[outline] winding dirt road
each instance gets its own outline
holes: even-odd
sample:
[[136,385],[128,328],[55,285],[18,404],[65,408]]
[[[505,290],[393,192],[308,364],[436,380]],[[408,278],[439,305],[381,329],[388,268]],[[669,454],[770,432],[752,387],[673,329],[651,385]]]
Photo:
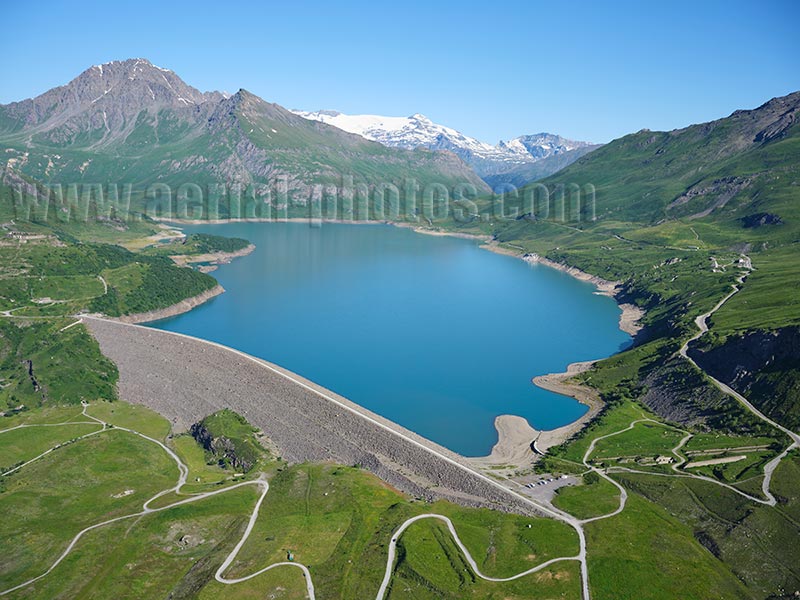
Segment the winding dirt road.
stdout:
[[[180,490],[187,480],[189,470],[177,454],[160,441],[129,428],[113,426],[87,413],[88,404],[84,404],[82,413],[89,421],[79,422],[85,424],[93,422],[101,425],[101,429],[76,439],[75,441],[105,432],[124,432],[141,437],[157,445],[173,459],[178,467],[179,475],[176,485],[159,492],[145,502],[140,511],[100,522],[83,529],[75,535],[59,557],[41,574],[24,582],[0,592],[0,597],[26,587],[50,574],[73,550],[82,537],[93,530],[121,521],[159,512],[221,494],[246,486],[260,486],[261,493],[254,507],[243,535],[215,573],[215,580],[228,586],[250,580],[274,568],[285,567],[300,569],[304,577],[309,600],[316,600],[315,591],[310,571],[305,565],[293,562],[283,562],[275,563],[246,576],[229,579],[223,575],[233,562],[251,534],[259,515],[262,504],[269,490],[269,484],[262,476],[256,480],[237,483],[218,490],[194,494],[186,498],[161,507],[151,508],[151,503],[169,493],[182,495]],[[579,555],[554,558],[513,576],[505,578],[492,578],[481,573],[476,562],[458,535],[450,519],[441,515],[429,513],[410,518],[401,525],[391,538],[384,578],[376,596],[376,600],[383,600],[393,573],[397,542],[407,528],[421,519],[436,518],[446,523],[450,532],[471,568],[478,577],[488,581],[501,582],[514,580],[544,569],[553,564],[565,561],[580,561],[585,566],[585,541],[579,524],[570,517],[576,524],[581,542]],[[16,467],[14,471],[46,456],[64,445],[59,444],[22,465]],[[75,422],[51,424],[22,425],[3,430],[0,434],[23,427],[40,426],[59,426],[77,423]],[[588,587],[585,583],[585,597],[588,598]]]
[[506,582],[516,580],[546,568],[551,565],[559,562],[580,560],[580,556],[553,558],[534,567],[509,577],[501,578],[490,577],[481,572],[476,562],[458,535],[451,520],[443,515],[428,513],[413,517],[405,521],[396,531],[392,537],[389,544],[386,569],[381,585],[376,596],[376,600],[383,600],[390,583],[393,572],[396,553],[396,547],[400,537],[410,525],[421,520],[430,519],[436,519],[442,521],[446,524],[451,535],[475,575],[484,580],[492,582]]
[[[794,448],[800,447],[800,435],[778,423],[764,414],[742,395],[723,382],[713,377],[695,362],[688,353],[689,345],[700,338],[708,332],[708,319],[717,311],[731,298],[739,292],[749,272],[745,272],[736,278],[737,284],[732,284],[732,291],[718,302],[711,310],[697,317],[695,323],[698,329],[698,333],[684,343],[680,349],[679,354],[707,376],[712,383],[721,391],[735,399],[754,415],[763,421],[787,435],[792,441],[781,454],[767,464],[764,469],[765,475],[762,485],[762,491],[774,506],[775,500],[769,490],[771,480],[774,472],[781,460]],[[743,256],[746,265],[752,267],[749,257]]]

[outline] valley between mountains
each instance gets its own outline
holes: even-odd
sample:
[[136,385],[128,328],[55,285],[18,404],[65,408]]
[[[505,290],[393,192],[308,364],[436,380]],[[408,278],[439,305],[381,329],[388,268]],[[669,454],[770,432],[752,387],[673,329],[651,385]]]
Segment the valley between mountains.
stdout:
[[[542,133],[491,146],[415,114],[410,118],[294,112],[249,93],[202,92],[142,58],[92,66],[66,85],[0,108],[0,507],[5,517],[0,525],[0,596],[11,598],[407,598],[782,599],[800,595],[800,141],[800,91],[672,132],[641,130],[599,146]],[[183,231],[163,215],[189,222],[211,218],[306,219],[316,227],[328,220],[394,222],[428,234],[472,238],[540,268],[556,267],[592,281],[641,316],[632,346],[547,380],[562,392],[592,404],[591,417],[560,435],[523,428],[506,461],[468,460],[280,366],[219,344],[129,323],[187,310],[224,293],[214,276],[254,258],[251,240]],[[394,189],[405,193],[409,179],[434,192],[392,213]],[[515,324],[502,320],[502,296],[491,309],[496,338],[482,352],[500,352],[497,342]],[[349,209],[342,199],[343,176],[359,191]],[[130,186],[127,204],[109,192],[114,184]]]

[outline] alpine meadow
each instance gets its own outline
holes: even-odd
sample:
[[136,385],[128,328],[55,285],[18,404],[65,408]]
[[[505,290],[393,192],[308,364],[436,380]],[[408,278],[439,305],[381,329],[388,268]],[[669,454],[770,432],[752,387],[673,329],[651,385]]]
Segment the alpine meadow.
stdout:
[[304,8],[245,2],[238,10],[208,3],[112,5],[90,2],[9,7],[0,111],[0,513],[0,595],[3,599],[568,600],[786,600],[800,596],[800,101],[796,68],[798,7],[782,0],[659,7],[620,2],[563,6],[516,2],[386,6],[312,3]]

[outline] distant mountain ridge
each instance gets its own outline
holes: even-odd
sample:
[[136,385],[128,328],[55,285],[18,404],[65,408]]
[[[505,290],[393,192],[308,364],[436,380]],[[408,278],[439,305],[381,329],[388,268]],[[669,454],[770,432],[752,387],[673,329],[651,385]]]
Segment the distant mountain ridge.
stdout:
[[[478,175],[490,184],[511,183],[521,185],[554,172],[599,146],[588,142],[570,140],[550,133],[542,133],[520,136],[508,141],[500,141],[496,146],[465,135],[457,130],[435,123],[422,114],[415,114],[408,117],[391,117],[376,115],[349,115],[330,110],[310,111],[293,110],[297,114],[308,119],[323,122],[388,146],[409,149],[422,148],[451,151],[473,168]],[[531,168],[535,163],[554,156],[560,157],[536,168]]]
[[555,185],[578,181],[595,184],[598,215],[650,224],[670,219],[730,216],[744,217],[735,211],[754,205],[762,212],[772,213],[783,194],[796,196],[797,184],[787,173],[798,170],[795,155],[800,141],[800,91],[774,98],[753,109],[736,111],[727,117],[670,131],[652,131],[644,129],[615,140],[547,179],[544,183]]
[[243,90],[231,95],[220,92],[202,92],[184,82],[175,73],[141,58],[94,65],[69,82],[31,99],[0,106],[0,142],[6,167],[43,182],[108,182],[110,177],[141,187],[157,182],[178,185],[189,182],[201,185],[219,183],[251,185],[263,190],[279,178],[286,182],[289,197],[306,200],[316,185],[340,184],[343,177],[353,177],[353,183],[371,186],[387,184],[401,185],[408,179],[446,184],[471,183],[481,192],[489,191],[485,183],[457,157],[451,153],[391,148],[319,122],[312,122]]

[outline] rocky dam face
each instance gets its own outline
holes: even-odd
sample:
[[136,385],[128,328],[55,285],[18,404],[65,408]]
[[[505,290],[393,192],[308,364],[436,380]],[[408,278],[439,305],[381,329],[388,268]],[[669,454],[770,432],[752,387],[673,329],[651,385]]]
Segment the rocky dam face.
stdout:
[[408,495],[428,499],[444,498],[467,506],[483,507],[525,514],[541,514],[536,506],[473,469],[464,458],[279,367],[219,345],[173,333],[107,320],[85,318],[85,324],[98,341],[103,352],[117,364],[120,373],[119,392],[122,399],[149,407],[171,420],[176,431],[184,430],[203,417],[223,408],[229,408],[243,415],[254,425],[262,429],[290,462],[329,461],[363,467]]

